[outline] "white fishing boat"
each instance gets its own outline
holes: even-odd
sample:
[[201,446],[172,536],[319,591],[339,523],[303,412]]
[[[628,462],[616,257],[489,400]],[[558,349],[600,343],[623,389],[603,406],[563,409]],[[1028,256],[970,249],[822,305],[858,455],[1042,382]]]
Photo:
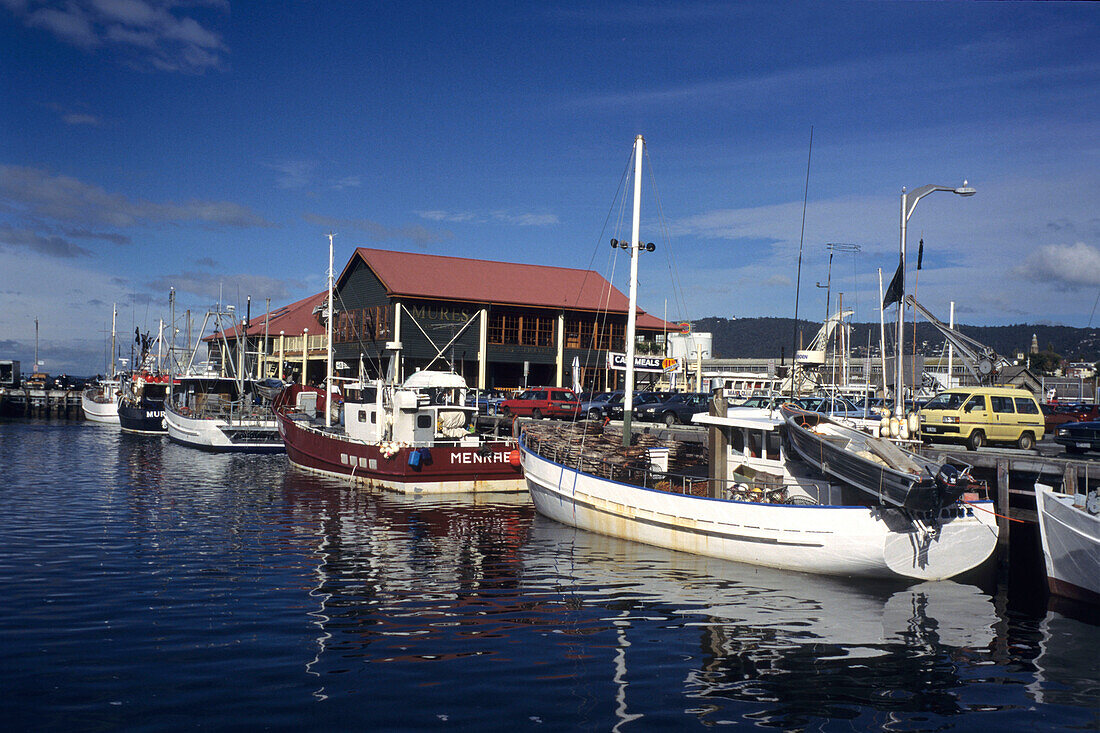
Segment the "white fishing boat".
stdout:
[[119,424],[118,403],[120,380],[116,372],[116,327],[117,309],[113,305],[112,312],[112,319],[109,366],[107,372],[107,376],[88,386],[82,391],[81,398],[82,410],[86,419],[93,422],[107,424]]
[[99,381],[85,388],[81,395],[81,406],[86,419],[93,422],[109,424],[119,424],[118,399],[120,380],[116,378],[110,378]]
[[[677,465],[683,446],[674,442],[652,442],[615,451],[597,423],[556,424],[517,422],[519,448],[526,481],[537,511],[559,522],[606,535],[700,555],[784,569],[832,575],[935,580],[955,577],[984,563],[996,548],[997,528],[991,502],[973,494],[926,513],[876,503],[854,486],[828,477],[785,453],[776,420],[696,415],[694,421],[710,426],[712,453],[700,466]],[[643,141],[640,135],[635,142],[635,199],[632,241],[638,244],[640,171]],[[632,247],[631,305],[628,311],[627,345],[633,344],[637,244]],[[624,444],[632,443],[629,413],[624,413]],[[627,395],[632,386],[632,354],[627,351]]]
[[1049,589],[1054,594],[1100,605],[1100,492],[1095,490],[1085,495],[1066,494],[1056,491],[1049,485],[1035,483],[1035,490],[1041,538]]
[[164,418],[169,439],[183,445],[218,452],[282,452],[284,448],[269,398],[261,394],[260,384],[249,380],[240,381],[229,377],[177,377],[173,382],[164,405]]
[[234,363],[225,335],[228,325],[232,324],[232,311],[219,308],[207,314],[199,334],[199,344],[208,323],[213,321],[216,332],[222,340],[224,362],[219,369],[208,373],[196,373],[195,361],[197,344],[184,375],[172,375],[167,396],[164,401],[164,419],[169,439],[180,444],[216,452],[282,452],[284,447],[272,405],[286,386],[279,380],[254,380],[243,376],[253,371],[246,366],[243,339],[238,339],[238,360]]

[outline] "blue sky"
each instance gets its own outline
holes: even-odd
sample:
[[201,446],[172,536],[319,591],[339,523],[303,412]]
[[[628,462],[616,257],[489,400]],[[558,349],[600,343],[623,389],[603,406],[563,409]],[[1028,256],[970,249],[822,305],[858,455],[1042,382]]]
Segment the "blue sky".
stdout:
[[[1093,3],[526,3],[226,2],[222,0],[0,0],[0,357],[33,362],[34,319],[41,321],[41,357],[51,374],[102,372],[112,302],[119,303],[119,330],[152,329],[167,312],[168,287],[176,287],[180,306],[201,313],[215,301],[284,304],[323,289],[328,231],[336,231],[338,270],[356,245],[598,270],[626,291],[627,256],[606,242],[630,234],[619,187],[636,133],[648,141],[642,236],[659,247],[641,261],[640,305],[670,319],[793,315],[799,243],[803,247],[800,317],[824,317],[828,242],[858,243],[861,252],[835,256],[831,284],[864,321],[877,319],[877,268],[888,282],[897,264],[901,187],[970,182],[978,194],[967,199],[940,192],[921,200],[909,222],[909,249],[926,240],[916,297],[945,318],[952,299],[962,323],[1100,325],[1093,309],[1100,290],[1100,216],[1094,203],[1100,176],[1100,6]],[[804,235],[802,219],[811,127],[813,134]]]

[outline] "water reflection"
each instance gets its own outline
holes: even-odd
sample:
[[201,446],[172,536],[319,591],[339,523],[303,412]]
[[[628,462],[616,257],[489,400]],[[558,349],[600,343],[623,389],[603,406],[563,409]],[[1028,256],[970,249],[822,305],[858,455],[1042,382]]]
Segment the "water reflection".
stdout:
[[657,606],[698,630],[698,662],[682,680],[686,709],[706,723],[716,723],[741,704],[750,703],[751,712],[740,712],[756,721],[785,727],[806,725],[810,719],[858,717],[861,711],[963,713],[954,691],[963,684],[957,673],[957,663],[989,653],[997,618],[991,598],[977,588],[949,582],[928,583],[904,589],[732,564],[625,543],[537,520],[532,535],[533,543],[569,548],[570,566],[565,574],[577,592],[645,603],[648,611]]
[[0,618],[0,684],[19,705],[17,727],[66,728],[75,715],[90,727],[127,728],[197,709],[219,728],[228,726],[407,729],[449,723],[477,729],[516,728],[626,730],[747,723],[782,729],[879,729],[1096,727],[1098,627],[1093,619],[1050,610],[1019,609],[970,585],[946,582],[905,587],[798,574],[692,556],[577,531],[535,515],[526,496],[417,497],[377,494],[291,469],[283,456],[208,454],[105,427],[0,424],[0,537],[0,581],[9,613]]

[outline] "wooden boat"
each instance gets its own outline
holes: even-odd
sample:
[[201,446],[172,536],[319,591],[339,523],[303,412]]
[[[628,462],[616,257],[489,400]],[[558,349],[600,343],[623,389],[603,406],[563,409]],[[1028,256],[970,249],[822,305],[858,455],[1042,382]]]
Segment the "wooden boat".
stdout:
[[[291,462],[300,468],[319,473],[343,477],[364,485],[402,493],[426,493],[523,491],[525,485],[511,439],[481,437],[475,430],[477,406],[466,406],[467,386],[463,378],[452,372],[422,370],[414,373],[399,386],[381,380],[344,382],[340,411],[327,404],[326,395],[310,396],[295,388],[282,395],[276,410],[278,429]],[[325,324],[333,323],[333,235],[329,235],[328,297]],[[326,392],[335,396],[330,332],[328,340]]]
[[825,473],[860,489],[877,503],[894,506],[917,512],[933,512],[955,503],[970,484],[967,464],[931,460],[901,448],[891,442],[837,422],[822,414],[800,410],[791,406],[783,406],[782,411],[790,443],[799,456]]
[[464,406],[466,384],[458,374],[420,371],[398,388],[381,383],[346,385],[337,423],[325,426],[323,399],[300,398],[295,387],[286,396],[285,405],[276,410],[279,430],[290,461],[298,467],[317,473],[341,477],[366,486],[402,493],[429,493],[522,491],[526,488],[510,436],[496,439],[484,437],[470,430],[476,418],[476,407]]
[[284,450],[271,402],[261,396],[252,380],[240,380],[229,377],[195,376],[175,377],[165,402],[164,416],[169,439],[179,444],[216,452],[280,452]]
[[93,422],[107,424],[119,424],[118,405],[118,393],[120,382],[116,377],[102,380],[85,388],[81,395],[81,402],[82,410],[86,419]]
[[1050,485],[1036,483],[1035,490],[1041,538],[1049,589],[1054,594],[1100,605],[1100,493],[1095,490],[1084,496],[1056,492]]
[[652,443],[615,453],[613,441],[599,442],[590,435],[599,425],[579,428],[564,424],[521,423],[519,445],[524,472],[536,511],[559,522],[606,535],[685,552],[751,564],[819,574],[921,580],[952,578],[985,562],[996,548],[997,528],[991,502],[976,496],[919,516],[904,509],[869,502],[863,491],[828,477],[786,454],[776,422],[733,417],[698,416],[694,419],[725,436],[726,461],[694,452],[695,465],[670,465],[667,471],[650,460],[656,454],[692,454],[674,442]]
[[[860,487],[841,481],[787,455],[780,434],[780,420],[739,416],[732,410],[724,416],[695,415],[692,421],[708,425],[714,454],[650,436],[631,436],[629,421],[624,421],[625,440],[608,439],[601,424],[590,422],[560,423],[516,421],[517,439],[527,485],[537,512],[561,523],[610,536],[704,556],[790,570],[832,575],[933,580],[955,577],[985,562],[995,550],[998,531],[990,502],[975,495],[966,497],[970,503],[941,502],[919,515],[904,507],[872,500]],[[635,201],[633,242],[638,242],[641,137],[635,145]],[[627,344],[632,343],[634,308],[628,310]],[[628,353],[626,385],[633,381],[632,359]],[[632,294],[634,289],[636,246],[632,255]]]

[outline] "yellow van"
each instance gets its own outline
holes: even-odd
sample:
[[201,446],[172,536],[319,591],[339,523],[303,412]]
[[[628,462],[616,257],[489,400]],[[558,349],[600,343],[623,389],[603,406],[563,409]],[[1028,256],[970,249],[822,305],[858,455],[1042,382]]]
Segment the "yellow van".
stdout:
[[963,387],[948,390],[937,395],[920,409],[920,434],[924,441],[964,442],[970,450],[975,450],[987,443],[1012,443],[1020,449],[1029,450],[1042,437],[1045,427],[1043,414],[1034,396],[1026,390],[1006,387]]

